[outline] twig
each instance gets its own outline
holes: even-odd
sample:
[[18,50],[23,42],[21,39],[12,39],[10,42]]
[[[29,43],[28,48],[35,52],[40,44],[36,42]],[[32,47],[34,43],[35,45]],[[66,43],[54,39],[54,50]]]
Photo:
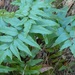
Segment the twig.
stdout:
[[68,14],[73,6],[75,1],[73,1],[73,2],[69,7],[68,12],[67,10],[67,15],[65,16],[68,16]]

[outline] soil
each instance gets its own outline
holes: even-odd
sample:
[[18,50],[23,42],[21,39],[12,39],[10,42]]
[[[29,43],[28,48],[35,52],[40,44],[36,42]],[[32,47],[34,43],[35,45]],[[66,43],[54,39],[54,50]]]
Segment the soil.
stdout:
[[[16,11],[19,8],[17,6],[11,5],[11,2],[15,0],[0,0],[1,3],[0,3],[0,7],[1,9],[6,9],[7,11],[12,12],[12,11]],[[1,4],[2,3],[2,4]]]

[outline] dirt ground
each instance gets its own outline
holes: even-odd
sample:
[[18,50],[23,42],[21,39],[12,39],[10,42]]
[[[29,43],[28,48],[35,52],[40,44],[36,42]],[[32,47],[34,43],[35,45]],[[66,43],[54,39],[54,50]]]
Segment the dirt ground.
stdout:
[[5,9],[10,12],[12,11],[16,11],[18,7],[16,6],[11,5],[11,2],[15,0],[0,0],[0,7],[1,9]]

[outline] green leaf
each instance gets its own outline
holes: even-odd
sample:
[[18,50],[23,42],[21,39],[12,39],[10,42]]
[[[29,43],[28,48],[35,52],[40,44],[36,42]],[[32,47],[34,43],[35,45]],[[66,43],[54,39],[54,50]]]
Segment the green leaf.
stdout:
[[0,32],[3,33],[13,36],[16,36],[18,33],[16,29],[12,27],[0,27]]
[[20,20],[16,17],[12,17],[14,18],[4,18],[4,21],[10,24],[12,24],[10,25],[15,27],[23,25],[24,23],[27,19],[26,17],[21,20]]
[[36,22],[32,20],[28,20],[24,25],[25,28],[24,29],[25,34],[24,32],[25,36],[26,38],[31,28],[33,23],[34,23]]
[[30,31],[30,33],[34,33],[47,34],[51,34],[53,32],[51,31],[50,31],[47,29],[41,26],[39,26],[33,25]]
[[4,50],[10,47],[9,46],[8,44],[3,44],[1,45],[0,46],[0,50]]
[[61,50],[62,50],[72,45],[72,42],[69,40],[65,41],[65,42],[60,49]]
[[6,55],[10,57],[12,61],[12,55],[11,50],[7,49],[6,51]]
[[47,45],[49,41],[47,35],[43,35],[43,37],[45,41],[45,42]]
[[75,26],[75,19],[71,24],[71,26]]
[[55,46],[63,42],[68,39],[69,39],[69,35],[66,33],[61,34],[59,37],[58,37],[53,45],[54,46]]
[[6,55],[5,51],[0,51],[0,64],[4,61],[7,55]]
[[63,27],[59,27],[57,30],[57,32],[56,32],[58,36],[59,36],[64,33],[65,33],[65,31]]
[[75,30],[71,30],[70,32],[70,36],[71,38],[75,38]]
[[0,27],[8,25],[7,24],[7,22],[6,24],[1,16],[0,19]]
[[39,63],[43,61],[42,59],[37,59],[33,60],[30,60],[26,63],[30,66],[34,66]]
[[10,47],[11,52],[21,61],[20,56],[18,50],[14,44],[11,44]]
[[[31,8],[34,9],[29,12],[32,14],[37,15],[37,14],[41,16],[49,18],[49,15],[43,11],[41,10],[40,10],[36,9],[38,10]],[[36,10],[36,11],[35,12],[35,10]]]
[[30,6],[32,6],[28,4],[22,7],[21,8],[21,14],[24,14],[22,15],[27,16],[29,14]]
[[29,44],[29,45],[40,49],[40,46],[33,40],[31,36],[27,35],[29,36],[25,37],[24,34],[20,34],[19,33],[18,38],[27,44]]
[[75,57],[75,44],[74,44],[70,46],[70,49],[74,57]]
[[75,38],[74,38],[71,40],[74,45],[75,43]]
[[66,25],[66,31],[69,32],[72,30],[72,26],[68,25],[67,27]]
[[[62,7],[64,8],[60,9],[60,13],[59,11],[57,15],[60,19],[64,19],[67,13],[68,9],[68,7]],[[62,15],[61,16],[61,14],[62,14]],[[60,20],[59,21],[60,23]],[[62,22],[63,24],[63,21]]]
[[67,67],[63,65],[59,70],[60,71],[68,69],[67,68]]
[[36,58],[34,57],[39,53],[39,49],[35,48],[33,48],[32,51],[31,51],[33,56],[32,57],[32,58]]
[[69,16],[65,18],[63,22],[63,26],[64,24],[65,26],[69,24],[74,20],[74,16]]
[[30,13],[29,18],[34,20],[38,20],[37,21],[42,19],[42,18],[34,14]]
[[9,71],[13,71],[17,69],[15,68],[11,68],[7,66],[0,65],[0,73],[8,73]]
[[26,69],[25,72],[26,75],[39,75],[40,74],[40,70],[42,66],[41,65],[37,65],[35,66],[31,66],[31,67]]
[[33,10],[37,9],[46,7],[45,3],[43,2],[45,1],[41,1],[39,0],[33,3],[35,4],[32,6],[32,9],[35,9]]
[[12,42],[13,41],[13,37],[11,36],[0,36],[0,41],[3,42]]
[[4,18],[4,21],[12,25],[12,26],[16,25],[15,26],[19,25],[20,21],[17,17],[12,17],[14,18]]
[[29,49],[21,40],[17,39],[14,41],[14,45],[16,45],[20,50],[26,52],[28,55],[32,56],[32,54]]
[[[30,74],[35,75],[35,74],[38,75],[40,74],[40,71],[39,70],[35,70],[31,69],[32,70],[28,70],[24,71],[26,72],[26,75],[32,75]],[[36,66],[36,68],[37,68],[37,67]]]
[[43,25],[44,27],[47,26],[59,26],[59,24],[51,20],[43,19],[41,20],[43,23],[42,27]]

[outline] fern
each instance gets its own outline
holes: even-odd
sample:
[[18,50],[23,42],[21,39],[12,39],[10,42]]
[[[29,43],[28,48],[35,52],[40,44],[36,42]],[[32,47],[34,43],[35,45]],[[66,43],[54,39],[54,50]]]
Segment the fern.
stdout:
[[[2,72],[7,73],[11,71],[19,71],[21,75],[22,74],[27,74],[25,75],[32,74],[39,74],[39,70],[41,66],[35,65],[43,61],[40,59],[34,59],[36,55],[41,49],[41,47],[36,41],[37,38],[42,38],[42,39],[47,47],[52,47],[58,45],[60,46],[60,50],[64,50],[64,49],[69,47],[74,56],[75,56],[75,37],[75,16],[70,16],[66,17],[66,16],[68,9],[64,7],[65,8],[59,9],[57,9],[53,7],[52,2],[55,0],[16,0],[11,4],[16,5],[20,8],[15,12],[9,12],[3,9],[4,10],[0,10],[0,67],[1,65],[0,70],[1,74]],[[10,64],[11,67],[6,67],[3,65],[7,63]],[[27,61],[23,61],[24,58],[25,60],[27,56],[30,59]],[[15,65],[16,64],[14,63],[19,64],[17,65]],[[14,65],[16,66],[14,68]],[[41,35],[42,37],[39,36]]]
[[[75,58],[75,53],[74,53],[75,52],[75,43],[74,43],[74,40],[75,40],[75,16],[68,16],[67,18],[66,15],[67,14],[67,8],[64,9],[64,11],[58,13],[58,15],[57,15],[61,19],[57,21],[59,22],[60,26],[58,29],[56,33],[58,37],[57,38],[54,44],[52,45],[55,46],[60,44],[62,44],[60,45],[61,47],[60,50],[64,50],[64,49],[69,47],[72,53]],[[63,16],[60,16],[62,14]],[[66,11],[64,12],[64,11]]]
[[[45,40],[45,41],[47,45],[46,39],[47,35],[49,35],[55,32],[58,29],[54,29],[59,27],[59,25],[55,20],[54,21],[52,17],[49,16],[53,15],[53,12],[57,10],[53,8],[53,11],[52,8],[52,4],[51,6],[52,1],[48,1],[36,0],[16,0],[11,4],[18,5],[19,7],[19,9],[15,12],[8,12],[4,10],[1,10],[0,17],[0,59],[1,57],[0,62],[1,66],[3,61],[3,63],[8,63],[7,59],[8,60],[9,59],[9,63],[11,59],[12,63],[13,61],[19,64],[19,63],[23,62],[22,61],[21,57],[24,58],[27,56],[30,56],[28,57],[33,58],[34,56],[32,52],[32,49],[36,48],[38,51],[42,49],[41,48],[40,46],[36,41],[36,37],[39,37],[38,34],[42,35]],[[24,66],[24,61],[21,67],[21,63],[18,67],[19,67],[18,69],[17,66],[15,66],[16,70],[20,70],[21,74],[24,70],[23,69],[25,65]],[[31,74],[36,74],[40,71],[34,70],[33,72],[31,68]],[[33,60],[33,59],[31,60],[35,62],[34,64],[36,64],[42,61],[38,60]],[[35,70],[36,66],[35,67],[33,66]],[[15,61],[15,57],[17,58]],[[22,69],[19,69],[20,67]],[[28,74],[28,72],[25,73]],[[46,12],[49,11],[48,13]],[[13,63],[11,64],[14,65]],[[12,70],[13,72],[13,67]],[[8,72],[10,71],[9,69]],[[50,2],[50,6],[49,4]],[[50,10],[51,8],[51,12]],[[22,51],[22,55],[21,53]],[[23,55],[24,53],[24,57]]]

